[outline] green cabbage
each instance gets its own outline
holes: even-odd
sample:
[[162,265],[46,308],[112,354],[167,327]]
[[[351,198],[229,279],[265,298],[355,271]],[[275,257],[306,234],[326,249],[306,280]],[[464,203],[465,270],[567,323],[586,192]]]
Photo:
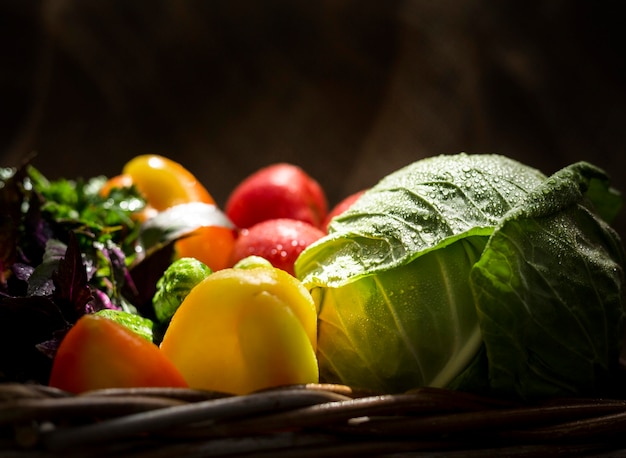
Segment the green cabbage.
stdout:
[[610,387],[618,366],[624,319],[624,249],[616,232],[609,225],[621,208],[621,196],[609,186],[606,173],[585,161],[573,164],[548,177],[537,170],[501,155],[442,155],[420,160],[386,177],[366,193],[346,212],[332,221],[328,235],[307,248],[296,261],[296,274],[314,296],[319,312],[318,355],[322,380],[386,392],[399,392],[422,386],[450,387],[527,398],[605,393]]

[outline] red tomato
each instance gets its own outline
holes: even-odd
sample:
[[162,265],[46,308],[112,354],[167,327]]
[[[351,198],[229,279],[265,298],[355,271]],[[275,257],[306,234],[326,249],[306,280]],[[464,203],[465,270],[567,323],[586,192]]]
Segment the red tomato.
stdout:
[[234,224],[240,228],[248,228],[259,222],[270,219],[285,218],[294,219],[306,222],[319,228],[327,214],[327,202],[325,194],[319,183],[298,166],[286,163],[277,163],[261,169],[247,177],[233,190],[226,203],[225,212]]
[[325,235],[323,231],[313,225],[297,220],[282,218],[263,221],[247,229],[242,229],[233,249],[233,264],[246,257],[254,255],[262,257],[269,261],[272,265],[294,275],[294,263],[301,252],[312,243]]

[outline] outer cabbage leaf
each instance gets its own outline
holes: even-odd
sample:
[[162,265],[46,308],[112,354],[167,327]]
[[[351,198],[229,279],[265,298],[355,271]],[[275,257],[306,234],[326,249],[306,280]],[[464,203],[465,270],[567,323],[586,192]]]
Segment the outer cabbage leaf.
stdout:
[[297,275],[307,283],[325,286],[339,286],[361,277],[403,265],[428,252],[442,247],[469,235],[490,235],[503,216],[547,177],[535,169],[500,155],[479,155],[459,154],[438,156],[417,161],[389,175],[361,196],[348,211],[331,222],[328,236],[315,243],[298,258],[295,267]]
[[[577,163],[558,172],[527,196],[524,202],[507,215],[491,237],[482,257],[471,272],[471,282],[475,295],[488,362],[488,378],[491,389],[499,393],[517,395],[523,397],[607,393],[616,373],[623,328],[624,251],[618,236],[593,210],[597,207],[587,197],[605,203],[614,197],[603,172],[588,164]],[[593,194],[586,196],[587,189],[593,189]]]

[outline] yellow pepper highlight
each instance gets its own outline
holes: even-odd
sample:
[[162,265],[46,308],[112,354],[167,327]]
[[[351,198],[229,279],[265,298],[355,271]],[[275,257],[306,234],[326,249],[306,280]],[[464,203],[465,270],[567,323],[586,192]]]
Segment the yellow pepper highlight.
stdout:
[[318,367],[316,355],[317,317],[315,305],[309,292],[296,278],[277,268],[265,266],[246,268],[228,268],[213,273],[193,287],[174,315],[161,343],[161,349],[180,371],[190,387],[236,394],[246,394],[257,390],[291,384],[316,383],[319,379]]
[[130,176],[132,182],[145,197],[149,205],[158,211],[162,211],[175,205],[191,202],[203,202],[209,204],[215,204],[213,197],[191,172],[179,163],[163,156],[152,154],[147,154],[134,157],[124,165],[122,172],[123,176]]

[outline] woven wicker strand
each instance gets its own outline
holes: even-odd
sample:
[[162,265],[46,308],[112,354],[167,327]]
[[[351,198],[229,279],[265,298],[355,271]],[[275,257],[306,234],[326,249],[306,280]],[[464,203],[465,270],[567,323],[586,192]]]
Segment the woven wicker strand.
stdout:
[[0,384],[0,457],[13,458],[99,457],[116,456],[131,458],[179,456],[191,457],[236,456],[310,457],[359,455],[380,456],[399,454],[414,456],[484,456],[488,454],[524,457],[569,454],[596,456],[617,456],[626,450],[622,435],[626,429],[626,401],[617,399],[563,399],[529,405],[441,389],[425,388],[402,394],[382,394],[360,393],[340,385],[314,385],[287,387],[240,396],[186,389],[159,389],[149,388],[104,390],[75,395],[36,385],[18,384]]

